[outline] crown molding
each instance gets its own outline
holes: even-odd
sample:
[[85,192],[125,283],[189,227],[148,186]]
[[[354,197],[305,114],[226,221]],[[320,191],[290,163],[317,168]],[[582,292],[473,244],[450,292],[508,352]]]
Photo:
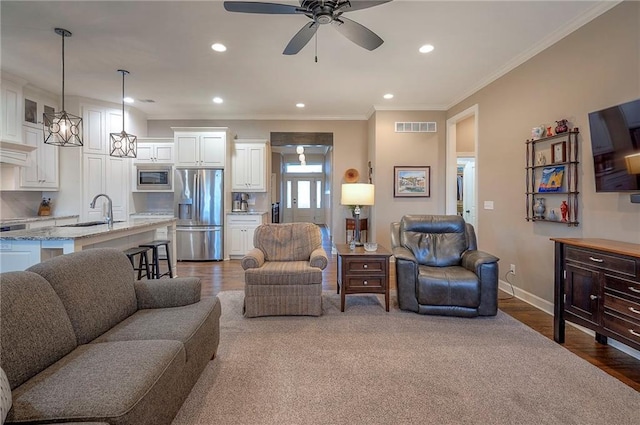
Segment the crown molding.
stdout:
[[261,121],[276,121],[280,120],[285,121],[361,121],[368,119],[366,115],[348,115],[340,116],[308,115],[244,115],[240,114],[236,115],[191,115],[187,116],[183,115],[175,115],[159,114],[157,115],[148,115],[147,120],[196,120],[219,121],[233,120],[236,121],[244,120]]

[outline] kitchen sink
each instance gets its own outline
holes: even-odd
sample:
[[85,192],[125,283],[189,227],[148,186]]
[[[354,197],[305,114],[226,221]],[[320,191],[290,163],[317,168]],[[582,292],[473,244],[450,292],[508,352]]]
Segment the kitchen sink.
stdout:
[[[107,224],[106,222],[102,221],[91,221],[89,222],[85,222],[70,224],[59,226],[57,227],[88,227]],[[118,223],[123,221],[114,221],[114,223]]]

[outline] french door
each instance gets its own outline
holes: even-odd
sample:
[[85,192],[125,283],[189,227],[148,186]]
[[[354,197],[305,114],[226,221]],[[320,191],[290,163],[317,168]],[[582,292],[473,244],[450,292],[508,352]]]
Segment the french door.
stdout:
[[283,213],[283,222],[287,223],[296,222],[311,222],[317,224],[324,224],[323,187],[323,178],[319,177],[306,177],[285,175],[283,180],[284,184],[284,205],[282,209]]

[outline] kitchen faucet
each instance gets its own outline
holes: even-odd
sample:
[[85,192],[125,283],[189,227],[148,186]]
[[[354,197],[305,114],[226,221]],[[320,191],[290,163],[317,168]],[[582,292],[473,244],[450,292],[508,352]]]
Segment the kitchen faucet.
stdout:
[[107,214],[106,221],[108,225],[108,229],[113,229],[113,215],[112,200],[108,195],[104,194],[97,194],[93,199],[90,204],[90,208],[95,208],[95,205],[98,198],[102,196],[106,198],[107,200],[108,206],[108,210]]

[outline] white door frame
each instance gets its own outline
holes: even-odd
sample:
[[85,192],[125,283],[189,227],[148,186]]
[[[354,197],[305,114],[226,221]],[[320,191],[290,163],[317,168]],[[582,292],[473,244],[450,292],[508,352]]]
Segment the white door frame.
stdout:
[[477,181],[478,169],[478,160],[477,156],[478,144],[478,136],[479,106],[476,104],[450,118],[446,122],[447,129],[446,138],[446,168],[445,183],[446,187],[445,194],[445,214],[456,215],[457,211],[457,148],[456,150],[457,140],[456,127],[457,123],[472,116],[475,116],[474,125],[474,144],[473,155],[476,159],[476,164],[474,180],[474,189],[476,196],[476,213],[478,210],[478,185]]

